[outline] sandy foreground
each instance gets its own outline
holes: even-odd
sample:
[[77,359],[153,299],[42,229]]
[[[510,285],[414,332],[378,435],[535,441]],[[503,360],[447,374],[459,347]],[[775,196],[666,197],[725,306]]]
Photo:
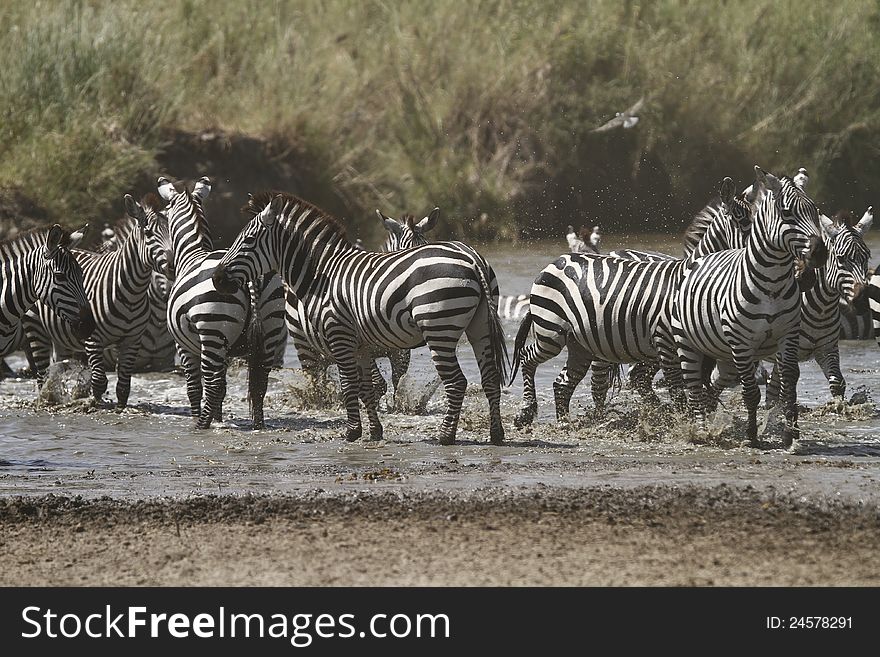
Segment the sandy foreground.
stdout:
[[880,515],[876,506],[813,500],[723,485],[715,487],[561,488],[542,487],[531,491],[489,490],[449,493],[358,492],[291,496],[214,496],[141,501],[55,497],[0,499],[0,585],[687,585],[879,585],[880,573],[875,561],[880,545]]

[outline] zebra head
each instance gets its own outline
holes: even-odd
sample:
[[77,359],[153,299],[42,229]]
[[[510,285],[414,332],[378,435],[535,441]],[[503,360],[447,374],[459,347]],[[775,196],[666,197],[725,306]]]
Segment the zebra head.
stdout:
[[756,218],[756,224],[760,221],[763,231],[776,248],[788,251],[796,261],[802,262],[805,272],[824,266],[827,255],[827,249],[821,235],[819,212],[813,200],[797,185],[788,177],[777,177],[755,165],[756,180],[751,191],[757,202],[758,194],[763,193]]
[[829,255],[825,273],[825,282],[828,288],[837,292],[846,304],[852,303],[860,294],[867,284],[870,251],[864,240],[865,233],[869,230],[873,220],[873,207],[869,207],[859,222],[850,227],[847,223],[836,224],[824,215],[820,215],[822,227],[830,242]]
[[[280,233],[283,229],[283,221],[279,221],[280,217],[290,211],[282,194],[273,194],[268,202],[253,217],[240,233],[216,267],[212,276],[214,287],[221,293],[230,294],[242,287],[249,281],[257,280],[266,273],[272,271],[279,271]],[[244,211],[250,211],[255,200],[253,196]]]
[[203,204],[211,192],[211,183],[209,178],[203,176],[196,183],[192,192],[180,191],[166,178],[160,177],[157,182],[157,189],[160,197],[168,203],[163,212],[167,218],[173,253],[173,265],[179,269],[192,250],[213,250],[213,242],[209,227],[204,215]]
[[131,195],[125,194],[124,199],[126,214],[136,222],[135,237],[138,241],[138,253],[143,262],[149,263],[153,271],[173,280],[174,274],[172,265],[173,259],[169,227],[167,218],[162,213],[164,203],[154,194],[149,194],[143,197],[140,203],[134,200]]
[[389,234],[382,248],[382,252],[393,252],[427,244],[427,239],[424,234],[434,228],[439,216],[440,209],[436,206],[428,216],[416,223],[412,215],[403,215],[399,221],[384,215],[377,208],[376,212]]
[[38,299],[48,305],[63,319],[73,325],[76,336],[80,339],[87,339],[95,329],[95,320],[84,288],[82,268],[70,250],[80,242],[88,225],[70,234],[55,223],[49,230],[33,283]]

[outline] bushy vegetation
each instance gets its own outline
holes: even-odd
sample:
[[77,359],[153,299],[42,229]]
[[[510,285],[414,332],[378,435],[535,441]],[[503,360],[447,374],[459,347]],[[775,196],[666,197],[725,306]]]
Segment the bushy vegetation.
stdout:
[[[218,130],[261,137],[302,153],[302,168],[316,167],[353,215],[366,217],[371,210],[424,212],[440,204],[447,234],[477,238],[535,236],[563,225],[601,222],[608,232],[680,227],[686,213],[710,197],[723,174],[747,184],[753,163],[783,174],[804,166],[811,172],[811,192],[829,212],[875,203],[880,163],[880,6],[872,1],[844,0],[836,3],[763,0],[711,3],[676,0],[593,0],[586,2],[503,0],[242,2],[238,0],[187,0],[167,3],[11,0],[0,5],[0,188],[17,188],[59,221],[106,220],[125,191],[158,172],[167,140],[177,131]],[[644,96],[645,105],[636,128],[595,134],[590,131]],[[290,189],[308,198],[326,197],[328,190]]]

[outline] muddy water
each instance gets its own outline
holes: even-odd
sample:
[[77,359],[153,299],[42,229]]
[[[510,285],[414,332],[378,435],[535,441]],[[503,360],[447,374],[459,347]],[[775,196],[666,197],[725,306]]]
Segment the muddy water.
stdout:
[[[303,383],[294,351],[289,346],[284,369],[273,372],[267,403],[268,430],[251,432],[245,398],[245,370],[231,367],[224,422],[201,433],[191,429],[183,379],[175,374],[143,374],[133,378],[132,407],[121,413],[74,404],[66,407],[34,408],[35,382],[26,380],[0,382],[0,495],[57,493],[129,498],[218,493],[264,493],[376,489],[423,490],[611,485],[628,487],[654,483],[747,486],[866,502],[880,502],[880,420],[872,396],[880,403],[880,349],[872,342],[842,343],[843,370],[857,405],[831,406],[824,378],[815,363],[803,363],[798,399],[805,409],[802,419],[803,439],[791,453],[781,450],[779,417],[764,413],[763,449],[741,447],[744,414],[737,390],[724,394],[721,410],[706,431],[698,431],[680,416],[639,411],[632,393],[624,388],[615,396],[605,417],[593,418],[587,380],[573,398],[574,421],[561,427],[553,418],[551,382],[564,362],[561,356],[538,370],[540,416],[533,428],[520,432],[511,425],[522,392],[519,381],[503,393],[502,409],[509,442],[501,448],[488,445],[487,409],[472,352],[465,342],[458,351],[470,384],[456,446],[442,448],[430,437],[440,421],[442,393],[430,397],[423,415],[384,412],[385,440],[377,444],[341,442],[342,412],[332,404],[320,409],[312,403],[317,395]],[[482,248],[498,273],[504,294],[526,293],[536,273],[562,251],[555,242],[514,249]],[[435,377],[426,350],[416,350],[400,405],[413,406]],[[604,247],[626,246],[678,253],[677,240],[661,237],[617,241],[608,236]],[[511,350],[517,325],[505,324]],[[10,359],[14,368],[23,364],[21,357]],[[880,243],[872,238],[875,254]]]

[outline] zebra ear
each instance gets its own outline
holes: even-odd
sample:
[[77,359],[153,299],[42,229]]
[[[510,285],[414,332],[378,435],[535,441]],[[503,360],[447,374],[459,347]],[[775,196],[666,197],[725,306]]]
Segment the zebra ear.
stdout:
[[729,206],[733,201],[736,191],[736,189],[733,181],[730,177],[726,177],[720,182],[719,193],[720,199],[724,205]]
[[779,193],[781,189],[781,181],[775,176],[765,171],[755,164],[756,181],[760,183],[764,188],[770,191],[775,195]]
[[861,219],[853,228],[863,236],[871,228],[873,221],[873,209],[870,205]]
[[428,216],[422,219],[416,226],[422,233],[432,230],[435,226],[439,217],[440,210],[439,207],[435,207]]
[[140,228],[146,227],[147,221],[145,212],[142,206],[134,200],[134,198],[129,194],[124,195],[124,202],[126,214],[131,218],[135,220]]
[[54,224],[50,229],[47,235],[44,256],[45,259],[50,259],[61,245],[62,241],[65,236],[65,232],[59,224]]
[[401,234],[402,228],[401,224],[396,220],[381,213],[381,211],[377,209],[376,211],[377,215],[382,222],[386,230],[393,235],[398,236]]
[[166,201],[170,201],[176,193],[176,190],[171,182],[166,178],[160,177],[157,182],[157,190],[160,196]]
[[283,209],[284,203],[284,198],[278,193],[264,208],[257,216],[260,224],[267,228],[272,226],[275,222]]
[[211,183],[209,178],[203,175],[196,183],[193,190],[193,196],[198,198],[200,201],[204,201],[209,195],[211,191]]
[[840,229],[831,219],[825,215],[820,213],[820,223],[824,232],[830,238],[835,238],[840,231]]

